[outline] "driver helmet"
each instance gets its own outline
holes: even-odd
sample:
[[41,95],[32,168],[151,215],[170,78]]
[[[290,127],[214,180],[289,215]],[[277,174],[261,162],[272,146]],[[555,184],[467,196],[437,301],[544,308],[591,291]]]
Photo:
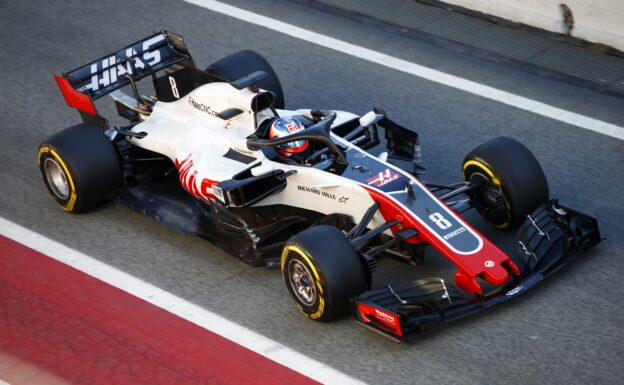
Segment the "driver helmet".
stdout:
[[[269,134],[269,138],[271,139],[284,137],[295,133],[304,130],[305,128],[304,124],[294,117],[283,117],[274,120],[270,127]],[[301,140],[279,145],[275,147],[276,151],[282,155],[289,157],[296,156],[301,156],[307,149],[309,144],[307,140]]]

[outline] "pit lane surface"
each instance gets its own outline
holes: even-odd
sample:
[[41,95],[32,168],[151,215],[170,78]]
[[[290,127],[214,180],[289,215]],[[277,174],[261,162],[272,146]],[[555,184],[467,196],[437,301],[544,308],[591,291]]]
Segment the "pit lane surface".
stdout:
[[[169,294],[147,284],[53,241],[41,237],[22,227],[0,219],[0,231],[16,238],[27,238],[27,243],[48,249],[51,255],[43,254],[0,234],[0,283],[0,376],[12,384],[176,384],[276,384],[318,384],[320,383],[232,341],[246,331],[239,327],[236,335],[224,339],[224,334],[210,333],[201,322],[218,323],[203,309],[193,308],[195,314],[203,313],[200,321],[190,322],[175,315],[173,306],[188,314],[194,306],[177,297],[170,298],[167,309],[153,305]],[[338,384],[352,383],[351,378],[337,378],[341,374],[335,373],[331,379]],[[315,366],[316,372],[328,372],[323,367]],[[118,287],[109,285],[116,275]],[[222,325],[229,322],[223,319],[217,322]],[[82,264],[81,269],[74,268],[76,263]],[[264,338],[256,334],[255,342]],[[298,355],[291,351],[290,356]]]
[[[120,2],[64,3],[4,1],[0,6],[0,29],[3,49],[1,102],[4,117],[0,136],[2,171],[0,215],[127,272],[364,381],[372,383],[467,384],[491,383],[510,384],[559,383],[563,384],[616,383],[624,374],[621,326],[624,322],[620,281],[624,273],[622,209],[624,142],[423,80],[178,1],[127,3]],[[197,64],[203,66],[238,49],[253,48],[269,59],[282,79],[288,107],[334,108],[364,113],[374,105],[384,108],[392,118],[421,133],[424,158],[432,181],[456,181],[463,155],[480,143],[496,135],[512,135],[526,144],[539,158],[550,181],[551,195],[564,198],[567,203],[599,218],[602,232],[609,239],[521,300],[434,331],[413,343],[397,345],[352,324],[350,319],[324,325],[306,320],[292,306],[277,270],[255,269],[242,264],[202,239],[182,236],[120,207],[109,205],[84,216],[65,215],[48,196],[35,165],[36,147],[44,137],[78,121],[78,113],[66,107],[50,75],[75,68],[164,27],[184,36]],[[235,5],[394,56],[458,75],[617,125],[624,126],[624,101],[440,48],[285,1],[233,1]],[[480,229],[512,253],[514,235],[495,233],[474,215],[468,215]],[[451,272],[450,264],[431,253],[426,268],[411,271],[419,276],[437,275],[439,268]],[[407,275],[403,265],[383,261],[377,283]],[[97,103],[106,117],[114,114],[109,102]]]

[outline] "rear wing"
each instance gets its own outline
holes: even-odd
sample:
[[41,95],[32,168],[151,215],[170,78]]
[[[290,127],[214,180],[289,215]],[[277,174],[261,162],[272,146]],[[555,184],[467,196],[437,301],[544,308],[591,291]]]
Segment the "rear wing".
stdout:
[[92,102],[97,99],[118,89],[150,75],[155,79],[156,72],[177,64],[194,68],[194,64],[182,37],[174,33],[164,30],[121,49],[115,53],[103,57],[95,61],[65,73],[61,76],[55,75],[55,79],[68,105],[78,109],[83,117],[83,120],[93,119],[83,114],[95,115],[102,122]]

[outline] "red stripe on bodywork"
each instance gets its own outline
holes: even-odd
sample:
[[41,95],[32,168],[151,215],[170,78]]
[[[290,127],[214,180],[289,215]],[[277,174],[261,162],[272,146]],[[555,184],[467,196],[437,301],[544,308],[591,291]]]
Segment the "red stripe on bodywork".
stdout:
[[97,112],[90,97],[89,96],[78,91],[70,84],[68,80],[58,75],[54,75],[54,78],[63,95],[68,106],[75,108],[93,115],[97,115]]
[[[414,228],[420,233],[407,241],[415,244],[426,242],[434,247],[454,263],[458,269],[456,273],[456,286],[473,294],[483,294],[483,290],[476,278],[480,277],[490,283],[497,285],[502,285],[510,279],[510,272],[515,275],[519,275],[519,270],[510,258],[466,221],[461,222],[483,240],[483,247],[473,254],[463,255],[455,253],[443,242],[417,221],[410,212],[397,204],[383,192],[368,186],[362,185],[369,193],[373,200],[379,203],[379,210],[386,221],[396,219],[400,222],[401,228]],[[400,229],[398,225],[391,229],[394,233]]]
[[47,383],[42,374],[81,384],[315,384],[313,380],[164,310],[0,235],[0,378],[11,383]]

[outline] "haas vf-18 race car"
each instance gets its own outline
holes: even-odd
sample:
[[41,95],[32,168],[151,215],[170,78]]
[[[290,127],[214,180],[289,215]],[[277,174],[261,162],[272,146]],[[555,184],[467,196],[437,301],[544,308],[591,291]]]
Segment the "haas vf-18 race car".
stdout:
[[[461,168],[463,180],[453,184],[427,183],[423,177],[418,134],[392,121],[383,110],[376,108],[361,116],[341,111],[310,109],[286,110],[279,78],[266,60],[253,51],[240,51],[215,62],[204,70],[196,67],[181,36],[165,30],[93,62],[55,78],[68,105],[78,110],[84,122],[52,135],[39,147],[38,160],[43,179],[51,195],[65,211],[76,213],[87,211],[109,199],[183,233],[205,236],[229,253],[254,266],[280,265],[285,285],[298,308],[312,320],[328,321],[352,312],[358,323],[395,339],[408,339],[421,333],[425,326],[453,321],[518,296],[565,265],[579,251],[595,245],[601,240],[596,220],[550,199],[546,178],[536,158],[519,141],[506,137],[494,138],[467,154]],[[426,246],[434,248],[456,266],[455,279],[427,278],[370,287],[380,259],[390,258],[417,266],[422,264]],[[462,217],[462,213],[474,207],[487,222],[499,229],[518,229],[517,252],[509,256]],[[129,123],[113,127],[97,111],[92,101],[109,94],[120,116]],[[139,93],[139,85],[150,89],[148,97]],[[378,129],[384,129],[386,143],[380,143]],[[366,150],[382,147],[376,156]]]

